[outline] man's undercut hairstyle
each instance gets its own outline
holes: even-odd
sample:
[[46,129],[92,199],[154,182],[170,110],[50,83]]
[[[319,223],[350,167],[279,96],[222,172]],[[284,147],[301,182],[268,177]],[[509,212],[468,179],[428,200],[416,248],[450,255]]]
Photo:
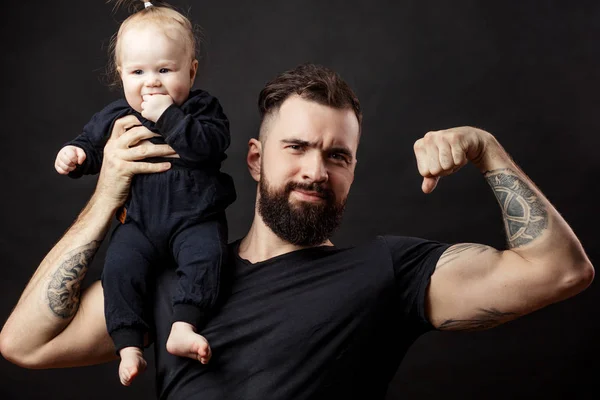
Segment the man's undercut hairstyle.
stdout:
[[355,113],[360,126],[362,122],[362,114],[359,101],[356,95],[350,87],[335,71],[323,66],[312,64],[302,64],[295,68],[284,72],[266,84],[259,96],[258,105],[261,118],[261,125],[269,115],[277,110],[287,98],[293,95],[298,95],[307,100],[338,109],[350,109]]

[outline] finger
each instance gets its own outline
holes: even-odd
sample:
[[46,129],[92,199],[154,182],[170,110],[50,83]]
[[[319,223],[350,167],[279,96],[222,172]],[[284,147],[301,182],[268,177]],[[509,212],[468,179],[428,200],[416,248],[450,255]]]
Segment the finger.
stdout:
[[431,141],[423,148],[426,154],[425,158],[426,167],[431,175],[428,176],[439,176],[443,169],[440,164],[439,154],[439,150],[437,146]]
[[111,133],[111,138],[120,136],[135,126],[140,126],[141,122],[137,118],[136,116],[132,115],[127,115],[116,120],[113,126],[113,129]]
[[427,165],[426,159],[427,155],[424,146],[423,139],[418,139],[415,143],[413,147],[417,163],[417,167],[419,172],[422,177],[430,176],[429,168],[428,170]]
[[145,142],[130,148],[125,151],[122,155],[123,160],[132,161],[142,160],[146,158],[153,157],[162,157],[171,155],[176,154],[174,150],[168,145],[156,145],[149,142]]
[[132,128],[128,131],[120,136],[117,140],[118,147],[123,148],[128,148],[136,145],[142,141],[159,135],[142,126],[137,126]]
[[66,164],[68,164],[69,163],[71,159],[66,152],[62,152],[58,154],[57,161],[59,160]]
[[76,155],[73,153],[74,154],[70,154],[66,152],[66,153],[61,156],[63,157],[59,157],[61,161],[67,165],[75,164],[77,159]]
[[427,194],[432,192],[435,189],[440,178],[441,177],[438,176],[434,177],[425,177],[423,180],[422,187],[422,191]]
[[446,172],[451,173],[455,168],[453,155],[451,147],[448,141],[442,139],[438,141],[437,145],[438,153],[438,161],[443,173]]
[[58,165],[58,163],[55,163],[55,167],[56,171],[60,174],[65,175],[69,172],[65,170],[65,169]]
[[163,172],[169,169],[172,165],[168,162],[158,163],[136,162],[128,163],[129,167],[129,172],[133,174],[139,174],[156,173]]
[[465,165],[468,161],[466,154],[462,147],[457,143],[455,143],[451,145],[451,151],[455,166],[455,170],[459,169],[460,168]]
[[70,170],[69,169],[69,165],[61,160],[57,160],[56,163],[57,166],[62,169],[66,171]]
[[65,147],[63,152],[62,153],[65,157],[67,159],[72,159],[76,158],[76,154],[73,148],[71,147]]
[[80,165],[84,162],[86,158],[86,154],[84,150],[82,149],[78,149],[76,150],[77,158],[77,163]]

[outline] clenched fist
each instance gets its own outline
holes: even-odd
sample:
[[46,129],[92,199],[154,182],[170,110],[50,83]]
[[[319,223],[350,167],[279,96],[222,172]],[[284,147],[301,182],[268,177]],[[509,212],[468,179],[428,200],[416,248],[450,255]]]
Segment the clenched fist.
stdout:
[[479,167],[484,167],[488,164],[484,157],[488,148],[495,148],[499,146],[494,137],[488,132],[472,127],[466,126],[437,131],[429,132],[414,143],[414,150],[419,172],[423,177],[422,189],[424,193],[431,193],[435,188],[440,177],[450,175],[458,170],[470,161],[474,163]]
[[66,175],[84,162],[86,158],[86,154],[83,149],[75,146],[68,145],[62,148],[57,155],[55,162],[55,169],[59,174]]
[[168,95],[157,94],[153,95],[145,95],[142,97],[143,101],[141,104],[142,111],[141,113],[143,117],[151,121],[156,122],[167,108],[173,104],[173,99]]

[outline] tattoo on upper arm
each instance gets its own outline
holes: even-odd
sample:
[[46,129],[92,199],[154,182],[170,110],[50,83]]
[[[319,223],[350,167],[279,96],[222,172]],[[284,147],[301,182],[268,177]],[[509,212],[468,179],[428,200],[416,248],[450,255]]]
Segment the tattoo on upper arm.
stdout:
[[532,241],[541,235],[543,231],[548,225],[548,214],[545,205],[539,195],[524,181],[512,173],[511,169],[497,169],[499,170],[487,171],[484,175],[492,188],[502,210],[508,245],[509,249],[525,245]]
[[101,241],[93,241],[88,244],[80,247],[71,252],[54,273],[51,278],[47,291],[48,306],[55,315],[62,318],[70,318],[75,314],[79,306],[81,290],[81,284],[89,266],[96,252],[100,246]]
[[483,330],[491,328],[513,319],[519,316],[515,313],[511,312],[502,312],[493,308],[485,309],[480,307],[478,315],[474,318],[461,320],[462,319],[449,319],[444,322],[437,328],[441,330],[455,330],[468,331]]
[[496,251],[496,249],[486,245],[471,243],[463,243],[449,247],[440,257],[436,269],[438,269],[460,257],[462,253],[469,250],[473,250],[472,255],[477,255],[489,251]]

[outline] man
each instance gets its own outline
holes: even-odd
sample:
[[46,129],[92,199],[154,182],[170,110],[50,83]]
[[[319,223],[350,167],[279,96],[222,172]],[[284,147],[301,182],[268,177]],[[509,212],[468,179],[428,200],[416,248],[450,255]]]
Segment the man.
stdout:
[[[231,245],[220,306],[204,330],[214,354],[207,366],[191,359],[206,356],[190,350],[190,359],[171,356],[165,348],[172,311],[169,300],[174,281],[172,270],[158,278],[154,315],[158,393],[161,398],[244,399],[383,398],[389,382],[408,347],[421,334],[431,329],[462,330],[487,329],[576,294],[590,285],[595,271],[572,230],[542,194],[516,165],[491,134],[475,128],[463,127],[428,133],[413,146],[425,194],[433,191],[439,178],[454,172],[470,161],[482,172],[498,199],[506,227],[508,249],[501,251],[479,244],[447,245],[415,238],[382,236],[355,248],[336,248],[329,239],[339,222],[354,175],[362,114],[357,98],[345,82],[331,70],[313,65],[304,65],[284,73],[266,85],[258,98],[262,117],[259,139],[250,139],[247,162],[251,176],[258,182],[254,221],[246,237]],[[93,364],[116,358],[104,325],[102,288],[96,283],[80,294],[80,283],[116,212],[125,200],[132,176],[138,173],[159,173],[170,165],[137,162],[150,156],[173,155],[172,149],[143,142],[152,135],[132,118],[119,120],[105,149],[104,163],[94,195],[71,228],[43,260],[4,327],[0,337],[0,349],[6,358],[29,369]]]

